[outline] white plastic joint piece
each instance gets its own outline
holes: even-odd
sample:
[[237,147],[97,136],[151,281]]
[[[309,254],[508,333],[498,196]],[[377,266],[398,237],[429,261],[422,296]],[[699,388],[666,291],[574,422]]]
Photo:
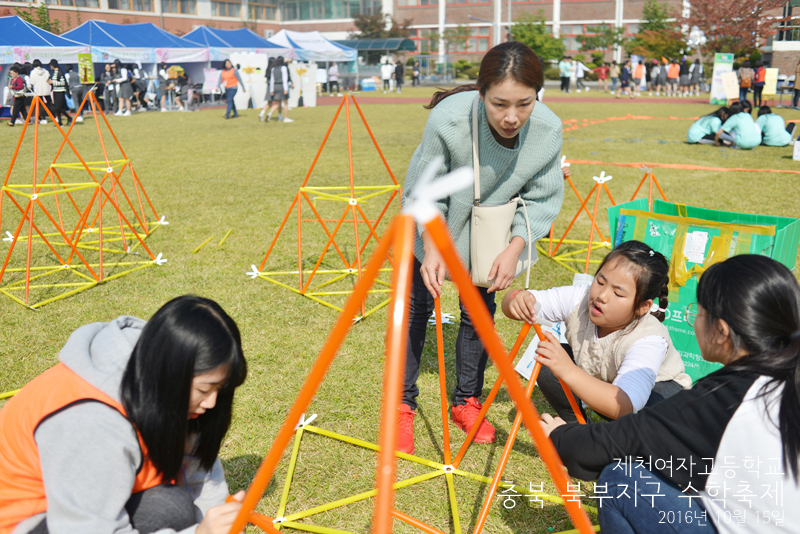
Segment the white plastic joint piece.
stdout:
[[63,264],[62,267],[62,269],[69,269],[70,267],[71,266],[67,264]]
[[157,223],[157,224],[162,225],[169,225],[169,222],[165,220],[165,216],[162,216],[158,222]]
[[450,473],[454,472],[455,469],[453,465],[451,464],[447,464],[449,465],[443,465],[441,469],[447,473]]
[[300,420],[297,426],[296,424],[295,430],[302,428],[309,424],[317,418],[317,414],[313,414],[307,419],[305,419],[305,414],[302,414]]
[[355,324],[361,321],[364,317],[355,317],[352,319],[353,323],[354,324]]
[[605,246],[610,246],[610,242],[606,241],[604,241],[603,244]]
[[604,171],[602,171],[599,177],[597,176],[593,177],[593,180],[601,184],[611,180],[613,177],[610,175],[606,176]]
[[110,174],[111,173],[113,173],[113,168],[109,166],[108,168],[107,166],[106,172]]
[[444,163],[444,157],[440,155],[433,159],[421,174],[415,185],[408,196],[403,208],[403,213],[413,216],[419,224],[426,224],[441,214],[435,202],[448,197],[472,185],[474,178],[472,169],[468,167],[463,167],[437,178],[437,173]]
[[282,516],[274,519],[273,518],[273,523],[278,524],[280,524],[288,520],[284,517]]
[[159,253],[154,261],[157,265],[162,265],[168,261],[166,258],[162,258],[162,253]]
[[130,245],[128,245],[126,251],[126,253],[130,254],[129,253],[131,252],[131,248]]
[[3,241],[13,242],[14,240],[14,236],[8,231],[6,231],[6,237],[3,238]]
[[358,204],[358,201],[354,198],[350,198],[349,200],[349,204],[354,206]]
[[89,233],[95,232],[93,231],[95,230],[91,227],[90,227],[85,230]]
[[570,167],[571,165],[570,163],[566,162],[566,156],[564,155],[562,155],[561,162],[561,167]]
[[644,165],[642,165],[641,168],[641,170],[645,171],[648,174],[652,174],[652,169]]
[[35,193],[34,192],[31,196],[31,200],[36,200],[38,197],[39,196]]
[[251,279],[255,279],[256,278],[261,274],[258,270],[255,265],[251,265],[252,272],[247,272],[246,275],[251,277]]

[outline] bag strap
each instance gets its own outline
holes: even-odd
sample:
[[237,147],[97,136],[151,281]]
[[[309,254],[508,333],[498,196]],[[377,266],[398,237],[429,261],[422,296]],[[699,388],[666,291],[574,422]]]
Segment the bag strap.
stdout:
[[480,97],[479,92],[473,101],[472,112],[472,140],[473,162],[474,186],[474,206],[478,206],[480,203],[480,172],[478,146],[479,133],[478,110],[478,104]]
[[528,252],[528,265],[526,271],[525,290],[529,289],[530,276],[530,272],[532,264],[532,247],[536,245],[532,241],[532,236],[528,213],[527,208],[524,201],[520,195],[518,198],[518,202],[522,204],[523,210],[525,216],[528,238],[528,242],[527,246]]

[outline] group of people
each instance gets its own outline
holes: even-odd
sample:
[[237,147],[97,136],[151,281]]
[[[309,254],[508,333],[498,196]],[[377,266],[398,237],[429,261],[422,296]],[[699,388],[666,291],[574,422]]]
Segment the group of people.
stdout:
[[[387,58],[381,65],[380,69],[383,86],[383,94],[394,90],[398,93],[402,93],[402,86],[404,82],[405,74],[405,68],[401,60],[392,61]],[[414,67],[416,83],[419,84],[419,63],[417,62]]]
[[796,123],[792,122],[787,125],[784,119],[780,115],[773,113],[770,107],[766,105],[759,107],[756,120],[752,116],[752,106],[749,101],[745,100],[741,102],[734,102],[728,107],[722,107],[711,113],[700,118],[691,125],[687,133],[687,142],[691,144],[705,144],[743,149],[751,149],[760,145],[776,147],[782,147],[793,143],[793,137],[796,127]]
[[[743,254],[709,266],[698,282],[696,306],[680,311],[697,339],[703,358],[724,366],[693,384],[663,322],[670,308],[670,262],[661,252],[638,240],[620,243],[604,259],[589,285],[508,291],[502,299],[502,311],[510,320],[565,322],[567,345],[548,333],[538,346],[535,359],[541,368],[537,383],[557,417],[544,413],[540,423],[572,476],[597,482],[607,500],[597,507],[602,532],[656,534],[676,531],[669,517],[692,517],[691,531],[736,533],[724,513],[755,511],[745,519],[753,532],[772,532],[775,496],[767,492],[712,491],[734,478],[756,488],[779,473],[785,525],[800,523],[800,467],[800,285],[790,269],[767,257]],[[234,391],[245,379],[247,366],[238,329],[232,318],[212,300],[184,295],[167,303],[146,322],[129,316],[79,328],[58,355],[60,363],[28,384],[0,410],[0,531],[18,534],[72,532],[228,532],[244,495],[229,496],[218,454],[231,420]],[[495,294],[511,287],[523,249],[548,233],[564,196],[561,120],[536,97],[544,82],[542,62],[530,48],[519,42],[505,42],[491,49],[482,60],[477,83],[435,93],[428,107],[432,110],[406,175],[402,203],[408,208],[416,183],[433,168],[435,180],[460,167],[476,167],[481,187],[455,192],[437,203],[463,264],[472,264],[470,222],[473,206],[515,205],[509,244],[492,261],[487,281],[476,288],[493,317],[496,310]],[[413,453],[417,385],[428,320],[449,271],[429,232],[421,228],[417,234],[408,323],[409,329],[402,405],[397,415],[399,452]],[[495,431],[487,419],[478,420],[488,355],[463,304],[456,346],[456,378],[451,411],[452,422],[466,433],[475,428],[474,442],[494,443]],[[566,396],[566,385],[601,421],[581,425]],[[763,462],[747,464],[744,458],[760,458]]]
[[[31,106],[34,98],[38,96],[47,107],[58,125],[70,126],[72,118],[68,112],[68,101],[80,101],[83,96],[83,89],[78,73],[73,70],[71,65],[67,65],[63,71],[57,60],[53,59],[49,62],[50,70],[45,69],[40,60],[35,59],[32,63],[19,64],[15,63],[9,69],[7,85],[11,92],[13,100],[11,115],[8,125],[11,127],[24,123],[28,115],[27,109]],[[41,124],[47,124],[49,115],[43,111],[38,111],[37,116],[30,118],[31,122],[38,120]],[[66,124],[62,124],[62,117],[66,119]],[[75,120],[82,121],[80,116]]]

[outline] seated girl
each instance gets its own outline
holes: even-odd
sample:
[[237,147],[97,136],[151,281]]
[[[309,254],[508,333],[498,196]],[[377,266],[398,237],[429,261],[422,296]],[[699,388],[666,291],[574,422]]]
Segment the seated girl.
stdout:
[[721,129],[723,124],[728,118],[730,111],[727,107],[722,107],[712,113],[701,117],[690,126],[687,135],[687,142],[690,144],[708,144],[713,145],[716,143],[715,134]]
[[760,128],[762,132],[762,144],[768,146],[782,147],[790,144],[796,125],[795,123],[786,124],[782,116],[772,113],[770,106],[760,106],[756,123]]
[[246,370],[239,332],[233,320],[212,300],[184,295],[165,304],[148,322],[126,315],[110,322],[85,325],[72,334],[58,357],[61,362],[29,383],[0,410],[0,532],[17,534],[96,533],[228,533],[241,504],[243,491],[227,504],[228,490],[217,452],[230,424],[234,391],[245,379]]
[[788,531],[800,523],[800,387],[800,286],[791,271],[781,264],[764,256],[740,255],[711,266],[699,279],[696,308],[687,309],[686,320],[694,329],[703,359],[725,365],[696,383],[694,387],[641,412],[616,421],[585,426],[567,423],[544,413],[541,424],[554,443],[570,474],[583,480],[599,479],[598,487],[607,489],[599,511],[601,532],[655,534],[681,532],[759,533]]
[[[509,318],[536,322],[535,302],[541,303],[541,317],[552,322],[565,321],[567,340],[574,356],[566,351],[554,336],[546,334],[548,340],[539,343],[536,359],[542,366],[537,383],[549,403],[564,420],[576,420],[559,380],[563,381],[587,405],[606,418],[615,419],[654,404],[691,386],[691,379],[686,373],[680,356],[673,346],[668,331],[659,321],[663,321],[667,305],[668,263],[664,256],[639,241],[628,241],[617,246],[603,261],[591,285],[562,287],[541,291],[519,291],[507,294],[503,302],[503,311]],[[650,309],[657,298],[659,309],[652,315]]]
[[721,140],[731,144],[738,148],[745,149],[751,149],[761,144],[762,139],[760,128],[757,126],[750,113],[744,111],[741,103],[735,102],[729,107],[730,115],[723,125],[717,132],[715,138],[715,143],[718,147]]

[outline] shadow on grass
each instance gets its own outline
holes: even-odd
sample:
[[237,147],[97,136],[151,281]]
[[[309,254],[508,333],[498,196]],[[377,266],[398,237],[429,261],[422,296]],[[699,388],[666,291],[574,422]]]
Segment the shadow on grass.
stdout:
[[[233,494],[241,490],[247,490],[257,471],[263,459],[263,458],[253,454],[249,454],[228,459],[222,459],[223,468],[225,473],[230,493]],[[274,475],[268,485],[264,493],[264,497],[270,496],[278,486]]]

